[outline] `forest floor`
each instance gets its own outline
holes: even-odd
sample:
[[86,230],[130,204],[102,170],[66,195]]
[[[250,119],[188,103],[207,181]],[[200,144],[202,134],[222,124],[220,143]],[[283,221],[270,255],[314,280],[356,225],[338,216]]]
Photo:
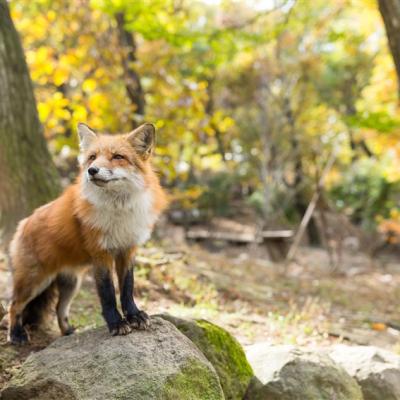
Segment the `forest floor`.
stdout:
[[[302,247],[295,260],[283,274],[283,267],[268,260],[266,249],[261,247],[231,246],[207,248],[198,244],[190,244],[172,239],[164,243],[153,243],[141,250],[137,257],[136,282],[136,297],[139,305],[151,314],[166,312],[182,317],[205,318],[226,328],[244,345],[265,341],[274,344],[293,344],[309,346],[323,346],[342,341],[352,344],[373,344],[400,353],[400,265],[395,259],[370,260],[364,254],[345,252],[340,270],[334,276],[329,270],[329,261],[325,250]],[[44,347],[59,335],[55,326],[44,333],[34,333],[30,345],[17,348],[6,345],[6,330],[0,330],[0,389],[30,353]],[[91,276],[88,274],[71,310],[71,319],[79,331],[103,324]],[[4,302],[9,294],[9,274],[0,255],[0,301]]]

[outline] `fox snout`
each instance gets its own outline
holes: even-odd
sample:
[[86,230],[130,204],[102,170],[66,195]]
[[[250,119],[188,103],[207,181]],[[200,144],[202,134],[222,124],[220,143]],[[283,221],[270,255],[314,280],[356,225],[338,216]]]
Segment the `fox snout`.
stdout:
[[108,179],[112,177],[113,176],[113,172],[110,168],[93,165],[92,165],[87,168],[87,174],[89,179],[93,179],[98,178]]
[[99,168],[97,167],[92,167],[88,168],[88,173],[90,176],[94,176],[99,172]]
[[122,178],[117,175],[119,174],[115,175],[113,170],[109,168],[105,167],[95,166],[97,165],[92,165],[87,168],[87,176],[89,181],[97,185],[98,186],[102,186],[106,183],[113,181],[115,181],[120,179]]

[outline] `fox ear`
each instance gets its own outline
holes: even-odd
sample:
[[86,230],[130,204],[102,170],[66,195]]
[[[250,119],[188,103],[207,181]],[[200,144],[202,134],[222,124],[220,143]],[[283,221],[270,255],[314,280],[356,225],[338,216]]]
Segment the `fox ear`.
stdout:
[[145,160],[149,158],[154,148],[155,144],[155,129],[154,125],[149,123],[145,123],[137,128],[133,131],[129,133],[127,139],[131,145],[135,148],[136,152]]
[[96,133],[89,128],[86,124],[80,123],[78,125],[78,131],[80,142],[80,149],[84,151],[89,147],[89,146],[97,137]]

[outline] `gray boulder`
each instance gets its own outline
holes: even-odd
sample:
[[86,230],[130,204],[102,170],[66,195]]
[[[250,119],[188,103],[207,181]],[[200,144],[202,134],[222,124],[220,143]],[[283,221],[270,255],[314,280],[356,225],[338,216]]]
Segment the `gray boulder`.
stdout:
[[75,400],[129,400],[147,400],[165,399],[194,400],[201,399],[220,400],[224,398],[217,374],[210,363],[190,340],[182,334],[170,323],[160,318],[152,318],[151,328],[146,331],[136,331],[126,336],[111,337],[105,328],[100,328],[72,336],[59,338],[47,348],[30,356],[23,365],[18,373],[0,394],[1,400]]
[[242,400],[254,374],[251,367],[241,346],[235,338],[222,328],[203,319],[193,320],[186,320],[174,317],[167,314],[162,314],[161,317],[166,319],[171,322],[186,336],[195,344],[211,363],[214,367],[219,377],[226,400]]
[[261,343],[247,348],[247,357],[255,372],[255,376],[246,396],[247,400],[362,400],[362,395],[359,386],[344,369],[334,363],[327,355],[320,352],[312,352],[292,346],[271,346]]
[[339,345],[334,347],[329,354],[332,359],[346,370],[349,374],[355,378],[361,387],[364,398],[364,400],[400,400],[400,357],[388,351],[370,346],[351,346]]

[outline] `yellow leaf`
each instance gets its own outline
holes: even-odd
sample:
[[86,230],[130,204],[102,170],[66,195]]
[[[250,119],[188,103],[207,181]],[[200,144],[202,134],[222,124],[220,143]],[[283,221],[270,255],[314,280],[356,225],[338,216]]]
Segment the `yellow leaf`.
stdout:
[[51,110],[48,104],[46,103],[39,103],[38,106],[39,117],[41,121],[46,121],[49,115]]
[[83,82],[82,87],[82,88],[84,91],[91,92],[95,90],[97,86],[97,82],[93,79],[87,79]]
[[53,76],[53,80],[55,85],[58,86],[62,85],[68,78],[68,71],[65,69],[60,68],[56,69]]
[[87,111],[85,107],[77,105],[74,110],[73,115],[75,120],[78,121],[86,121],[87,119]]

